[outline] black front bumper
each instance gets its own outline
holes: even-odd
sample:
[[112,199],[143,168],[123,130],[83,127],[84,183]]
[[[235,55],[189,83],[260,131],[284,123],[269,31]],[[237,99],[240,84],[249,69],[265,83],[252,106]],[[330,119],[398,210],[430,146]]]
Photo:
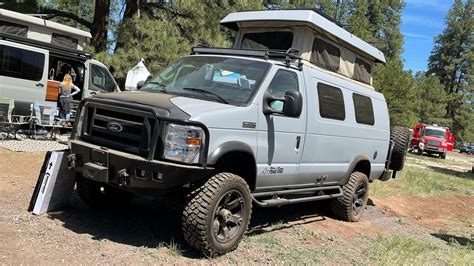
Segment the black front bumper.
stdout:
[[179,164],[154,160],[148,160],[140,156],[127,153],[106,148],[79,140],[71,140],[71,146],[70,165],[80,174],[86,178],[96,181],[117,186],[140,193],[145,193],[160,194],[177,187],[185,185],[208,177],[214,170],[213,168]]

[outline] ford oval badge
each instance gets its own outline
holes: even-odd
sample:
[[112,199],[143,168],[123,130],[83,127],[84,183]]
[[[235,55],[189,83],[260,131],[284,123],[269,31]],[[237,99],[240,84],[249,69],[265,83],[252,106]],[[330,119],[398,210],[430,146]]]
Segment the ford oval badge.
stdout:
[[111,121],[107,123],[107,128],[111,131],[115,133],[118,133],[123,131],[123,127],[122,124],[116,121]]

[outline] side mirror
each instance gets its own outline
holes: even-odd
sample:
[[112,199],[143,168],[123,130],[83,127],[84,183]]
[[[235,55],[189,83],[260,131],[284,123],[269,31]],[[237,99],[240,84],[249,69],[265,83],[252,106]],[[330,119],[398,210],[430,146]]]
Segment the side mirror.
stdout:
[[[275,113],[284,115],[290,117],[299,117],[302,111],[303,102],[301,92],[293,90],[287,90],[283,98],[279,98],[273,97],[270,93],[266,92],[264,96],[264,100],[263,113],[266,115],[270,115]],[[283,102],[283,110],[281,111],[272,109],[271,104],[276,101],[279,101]]]
[[284,99],[285,99],[285,103],[284,105],[283,112],[286,116],[293,117],[299,117],[302,111],[303,101],[301,93],[299,91],[289,90],[290,91],[286,91]]
[[146,81],[142,80],[138,82],[137,85],[137,90],[141,89],[145,84],[145,82]]

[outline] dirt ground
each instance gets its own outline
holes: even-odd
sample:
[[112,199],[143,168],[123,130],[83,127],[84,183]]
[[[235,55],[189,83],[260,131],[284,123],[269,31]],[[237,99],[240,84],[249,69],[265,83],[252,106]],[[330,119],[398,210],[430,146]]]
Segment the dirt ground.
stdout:
[[[258,263],[307,262],[373,264],[371,256],[360,250],[368,250],[377,239],[401,234],[420,239],[441,247],[453,239],[464,245],[472,245],[474,236],[474,194],[433,197],[420,197],[392,195],[386,198],[371,197],[361,222],[349,223],[336,220],[330,215],[324,202],[264,209],[254,209],[250,229],[237,250],[221,257],[213,259],[202,257],[185,244],[180,232],[180,210],[165,203],[142,199],[133,200],[131,206],[121,211],[98,211],[88,208],[74,193],[71,206],[47,215],[36,216],[26,211],[44,158],[45,153],[17,153],[0,149],[0,264],[51,264],[66,263],[70,264],[135,263],[228,263],[243,262]],[[450,156],[452,169],[466,171],[474,161],[471,157],[455,155]],[[440,167],[434,158],[422,159],[409,159],[411,165]]]

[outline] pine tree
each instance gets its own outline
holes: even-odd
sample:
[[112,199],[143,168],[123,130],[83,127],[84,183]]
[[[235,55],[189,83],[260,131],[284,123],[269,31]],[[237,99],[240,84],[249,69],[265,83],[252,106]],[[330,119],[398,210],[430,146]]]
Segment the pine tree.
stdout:
[[418,113],[420,117],[420,122],[428,124],[432,124],[447,125],[450,120],[445,118],[446,112],[446,108],[448,100],[449,100],[442,84],[440,83],[439,78],[434,75],[429,75],[427,76],[425,72],[418,72],[415,76],[418,95],[417,94],[418,104]]
[[445,20],[446,27],[442,33],[436,37],[434,47],[429,58],[428,69],[428,74],[433,74],[439,77],[450,100],[447,105],[447,118],[452,119],[452,127],[459,137],[463,138],[463,135],[472,135],[472,133],[467,131],[469,124],[474,123],[472,116],[472,95],[474,91],[473,84],[473,70],[472,63],[474,59],[473,46],[474,34],[473,0],[468,0],[464,2],[460,0],[456,0],[449,12]]

